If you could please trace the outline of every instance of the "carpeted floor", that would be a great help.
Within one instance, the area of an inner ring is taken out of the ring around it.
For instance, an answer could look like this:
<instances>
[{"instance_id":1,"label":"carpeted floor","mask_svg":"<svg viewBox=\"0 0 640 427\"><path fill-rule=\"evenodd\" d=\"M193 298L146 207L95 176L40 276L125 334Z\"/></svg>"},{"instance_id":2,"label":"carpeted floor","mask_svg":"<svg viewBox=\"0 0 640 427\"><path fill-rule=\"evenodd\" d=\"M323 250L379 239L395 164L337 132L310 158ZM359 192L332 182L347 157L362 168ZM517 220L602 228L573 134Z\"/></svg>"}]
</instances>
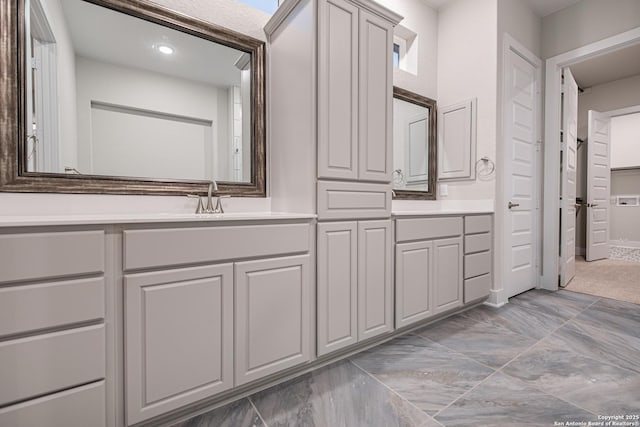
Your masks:
<instances>
[{"instance_id":1,"label":"carpeted floor","mask_svg":"<svg viewBox=\"0 0 640 427\"><path fill-rule=\"evenodd\" d=\"M576 274L574 278L565 289L571 291L640 304L640 262L610 259L588 262L582 257L576 257Z\"/></svg>"}]
</instances>

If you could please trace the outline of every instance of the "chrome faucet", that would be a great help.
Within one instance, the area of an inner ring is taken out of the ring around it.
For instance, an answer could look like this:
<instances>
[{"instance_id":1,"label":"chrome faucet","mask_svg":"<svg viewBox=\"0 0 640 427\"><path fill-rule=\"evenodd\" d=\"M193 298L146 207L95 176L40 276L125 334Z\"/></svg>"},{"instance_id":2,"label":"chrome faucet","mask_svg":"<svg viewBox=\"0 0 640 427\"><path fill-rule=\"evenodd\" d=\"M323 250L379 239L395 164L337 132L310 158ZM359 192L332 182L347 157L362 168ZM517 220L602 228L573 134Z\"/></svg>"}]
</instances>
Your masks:
<instances>
[{"instance_id":1,"label":"chrome faucet","mask_svg":"<svg viewBox=\"0 0 640 427\"><path fill-rule=\"evenodd\" d=\"M190 194L187 197L198 198L198 202L195 213L198 214L204 213L209 214L224 213L224 210L221 201L222 198L229 198L229 195L217 195L218 189L217 182L214 180L210 180L207 193L207 202L205 207L202 196ZM213 204L213 196L216 196L217 200L214 208Z\"/></svg>"}]
</instances>

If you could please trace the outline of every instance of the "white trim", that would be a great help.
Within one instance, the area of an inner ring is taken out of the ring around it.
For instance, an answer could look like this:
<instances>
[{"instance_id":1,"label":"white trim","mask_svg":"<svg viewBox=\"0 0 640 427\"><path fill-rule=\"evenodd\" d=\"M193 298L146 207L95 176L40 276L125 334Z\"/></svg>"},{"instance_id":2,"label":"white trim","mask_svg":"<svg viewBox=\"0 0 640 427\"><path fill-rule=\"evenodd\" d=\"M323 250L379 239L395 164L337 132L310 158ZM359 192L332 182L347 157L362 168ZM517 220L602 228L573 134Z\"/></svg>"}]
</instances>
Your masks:
<instances>
[{"instance_id":1,"label":"white trim","mask_svg":"<svg viewBox=\"0 0 640 427\"><path fill-rule=\"evenodd\" d=\"M607 111L603 112L603 114L607 114L610 117L616 117L621 116L638 113L640 112L640 105L636 105L636 106L627 107L625 108Z\"/></svg>"},{"instance_id":2,"label":"white trim","mask_svg":"<svg viewBox=\"0 0 640 427\"><path fill-rule=\"evenodd\" d=\"M609 240L609 245L612 246L628 248L640 248L640 241L617 240L616 240Z\"/></svg>"},{"instance_id":3,"label":"white trim","mask_svg":"<svg viewBox=\"0 0 640 427\"><path fill-rule=\"evenodd\" d=\"M504 119L505 107L508 103L506 83L507 67L510 61L508 57L509 52L512 51L534 66L536 70L537 102L537 129L536 140L540 140L542 133L542 98L540 88L542 81L542 69L543 61L509 34L504 32L502 56L503 61L502 84L502 150L499 154L501 162L505 165L512 160L507 159L505 147L506 123ZM507 274L508 264L503 261L511 258L506 243L507 230L503 227L495 236L496 253L498 256L494 258L494 270L499 273L499 281L494 276L494 286L502 286L502 288L492 290L489 300L492 306L499 307L507 302L508 296L505 281ZM509 193L508 186L512 183L505 174L504 166L498 169L499 178L497 182L502 184L496 195L495 223L502 225L506 224L505 220L508 212L507 199ZM539 213L535 216L534 235L533 241L535 248L537 272L534 285L539 288L540 280L540 269L541 263L539 258L540 230L541 218ZM535 159L536 167L536 199L540 199L542 181L540 177L541 171L541 152L538 151Z\"/></svg>"},{"instance_id":4,"label":"white trim","mask_svg":"<svg viewBox=\"0 0 640 427\"><path fill-rule=\"evenodd\" d=\"M559 266L558 247L559 212L560 148L559 136L561 127L560 118L561 71L564 67L636 44L640 42L640 27L636 28L555 56L546 60L545 94L544 177L543 240L543 276L540 284L542 288L550 290L557 290Z\"/></svg>"}]
</instances>

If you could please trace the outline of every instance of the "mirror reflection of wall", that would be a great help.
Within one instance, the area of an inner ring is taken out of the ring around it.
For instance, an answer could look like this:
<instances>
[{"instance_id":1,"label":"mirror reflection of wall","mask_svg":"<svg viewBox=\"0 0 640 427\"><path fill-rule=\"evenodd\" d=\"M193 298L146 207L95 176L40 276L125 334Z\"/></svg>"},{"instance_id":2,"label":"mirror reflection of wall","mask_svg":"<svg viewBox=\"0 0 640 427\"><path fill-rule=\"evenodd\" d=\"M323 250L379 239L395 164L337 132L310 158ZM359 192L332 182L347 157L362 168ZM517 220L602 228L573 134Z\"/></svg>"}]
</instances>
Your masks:
<instances>
[{"instance_id":1,"label":"mirror reflection of wall","mask_svg":"<svg viewBox=\"0 0 640 427\"><path fill-rule=\"evenodd\" d=\"M28 105L27 112L27 169L31 172L70 173L169 179L209 180L251 182L251 81L250 56L244 52L79 0L31 0L27 31L31 36L27 56L32 58L33 70L27 80Z\"/></svg>"},{"instance_id":2,"label":"mirror reflection of wall","mask_svg":"<svg viewBox=\"0 0 640 427\"><path fill-rule=\"evenodd\" d=\"M428 159L429 155L429 108L411 103L394 97L393 104L394 117L393 124L394 146L394 159L393 188L400 190L428 191L429 187L428 177L429 167Z\"/></svg>"}]
</instances>

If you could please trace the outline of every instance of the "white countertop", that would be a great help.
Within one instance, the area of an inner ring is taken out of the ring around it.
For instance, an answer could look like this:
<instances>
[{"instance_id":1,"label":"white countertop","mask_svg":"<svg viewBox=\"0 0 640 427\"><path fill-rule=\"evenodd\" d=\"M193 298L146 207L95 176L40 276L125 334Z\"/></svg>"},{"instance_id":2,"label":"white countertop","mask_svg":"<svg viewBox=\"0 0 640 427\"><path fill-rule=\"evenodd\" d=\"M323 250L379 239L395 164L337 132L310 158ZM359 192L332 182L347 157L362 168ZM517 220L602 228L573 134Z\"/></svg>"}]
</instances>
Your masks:
<instances>
[{"instance_id":1,"label":"white countertop","mask_svg":"<svg viewBox=\"0 0 640 427\"><path fill-rule=\"evenodd\" d=\"M45 226L66 225L131 224L149 223L202 222L262 221L312 219L317 217L313 214L308 214L277 212L247 212L245 213L203 214L169 213L146 213L124 214L101 214L79 215L48 215L0 216L0 227Z\"/></svg>"},{"instance_id":2,"label":"white countertop","mask_svg":"<svg viewBox=\"0 0 640 427\"><path fill-rule=\"evenodd\" d=\"M409 216L426 216L449 215L491 214L494 213L494 200L448 200L426 201L393 201L392 210L392 215L396 217Z\"/></svg>"}]
</instances>

